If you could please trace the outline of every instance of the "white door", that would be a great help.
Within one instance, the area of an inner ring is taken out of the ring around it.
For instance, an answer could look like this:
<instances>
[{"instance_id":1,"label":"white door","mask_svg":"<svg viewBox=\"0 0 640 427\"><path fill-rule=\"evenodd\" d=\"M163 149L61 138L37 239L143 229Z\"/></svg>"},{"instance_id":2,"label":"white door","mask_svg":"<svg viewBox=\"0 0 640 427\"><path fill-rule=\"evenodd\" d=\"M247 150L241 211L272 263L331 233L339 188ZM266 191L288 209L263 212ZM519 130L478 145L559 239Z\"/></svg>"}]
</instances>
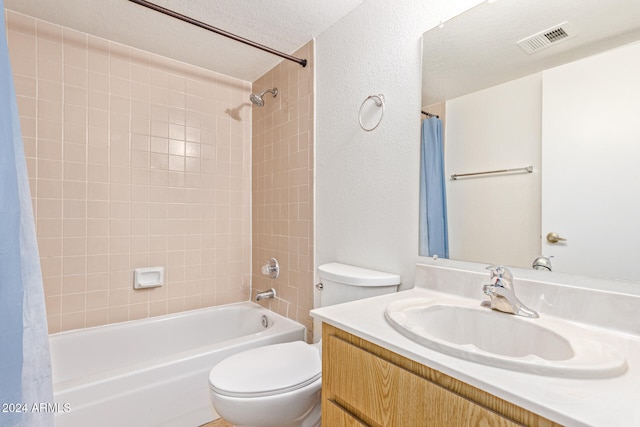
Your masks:
<instances>
[{"instance_id":1,"label":"white door","mask_svg":"<svg viewBox=\"0 0 640 427\"><path fill-rule=\"evenodd\" d=\"M542 254L552 257L553 271L629 280L640 280L640 77L640 42L631 45L545 71L543 76L542 140ZM566 240L551 244L546 238L546 234L554 232Z\"/></svg>"}]
</instances>

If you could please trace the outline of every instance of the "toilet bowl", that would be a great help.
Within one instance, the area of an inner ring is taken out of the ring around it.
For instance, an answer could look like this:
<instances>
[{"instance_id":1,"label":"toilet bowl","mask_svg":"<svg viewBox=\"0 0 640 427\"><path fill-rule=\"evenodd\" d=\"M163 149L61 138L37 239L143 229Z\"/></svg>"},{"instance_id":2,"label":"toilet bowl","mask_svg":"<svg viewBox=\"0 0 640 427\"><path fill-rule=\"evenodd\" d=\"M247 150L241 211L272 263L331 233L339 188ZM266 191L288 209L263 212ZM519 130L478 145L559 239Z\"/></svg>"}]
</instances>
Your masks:
<instances>
[{"instance_id":1,"label":"toilet bowl","mask_svg":"<svg viewBox=\"0 0 640 427\"><path fill-rule=\"evenodd\" d=\"M214 407L222 418L238 427L320 427L321 417L321 350L320 343L312 345L300 341L255 348L232 355L218 364L210 371L209 380L211 398ZM319 266L320 287L320 307L395 292L400 284L400 276L337 263L332 263Z\"/></svg>"},{"instance_id":2,"label":"toilet bowl","mask_svg":"<svg viewBox=\"0 0 640 427\"><path fill-rule=\"evenodd\" d=\"M265 346L238 353L222 361L211 370L209 377L211 399L216 410L223 419L237 426L284 427L314 427L320 425L321 361L318 347L299 341Z\"/></svg>"}]
</instances>

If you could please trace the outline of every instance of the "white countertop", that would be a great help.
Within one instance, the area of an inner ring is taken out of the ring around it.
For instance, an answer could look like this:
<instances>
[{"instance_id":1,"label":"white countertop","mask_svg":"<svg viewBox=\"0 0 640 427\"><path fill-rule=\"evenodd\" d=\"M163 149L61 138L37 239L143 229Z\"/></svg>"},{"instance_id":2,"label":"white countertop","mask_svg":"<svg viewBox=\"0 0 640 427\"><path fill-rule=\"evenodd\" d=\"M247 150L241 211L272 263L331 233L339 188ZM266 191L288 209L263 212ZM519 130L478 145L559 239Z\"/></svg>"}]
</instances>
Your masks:
<instances>
[{"instance_id":1,"label":"white countertop","mask_svg":"<svg viewBox=\"0 0 640 427\"><path fill-rule=\"evenodd\" d=\"M385 309L391 301L409 298L451 298L451 294L419 287L401 292L312 310L311 314L316 319L332 325L455 378L506 400L558 423L569 426L640 426L640 336L631 333L581 324L593 330L595 336L604 335L626 354L628 367L627 372L618 377L603 379L570 379L530 374L488 366L468 361L431 350L406 338L390 326L384 316ZM611 315L615 315L616 307L610 307ZM636 322L640 324L640 314L636 313Z\"/></svg>"}]
</instances>

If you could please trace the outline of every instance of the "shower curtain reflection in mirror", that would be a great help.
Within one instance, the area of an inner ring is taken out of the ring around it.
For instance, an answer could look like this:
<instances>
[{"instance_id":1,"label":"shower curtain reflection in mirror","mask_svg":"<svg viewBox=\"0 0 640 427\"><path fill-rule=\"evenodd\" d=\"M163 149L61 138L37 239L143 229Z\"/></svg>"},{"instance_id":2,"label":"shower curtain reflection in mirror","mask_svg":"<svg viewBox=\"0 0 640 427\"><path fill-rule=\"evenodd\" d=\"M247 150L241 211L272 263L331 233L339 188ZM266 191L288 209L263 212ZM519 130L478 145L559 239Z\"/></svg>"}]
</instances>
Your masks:
<instances>
[{"instance_id":1,"label":"shower curtain reflection in mirror","mask_svg":"<svg viewBox=\"0 0 640 427\"><path fill-rule=\"evenodd\" d=\"M442 258L449 258L447 218L446 197L444 174L444 154L442 132L442 121L436 117L430 117L422 120L420 160L420 181L419 216L420 220L419 227L419 256L436 256Z\"/></svg>"}]
</instances>

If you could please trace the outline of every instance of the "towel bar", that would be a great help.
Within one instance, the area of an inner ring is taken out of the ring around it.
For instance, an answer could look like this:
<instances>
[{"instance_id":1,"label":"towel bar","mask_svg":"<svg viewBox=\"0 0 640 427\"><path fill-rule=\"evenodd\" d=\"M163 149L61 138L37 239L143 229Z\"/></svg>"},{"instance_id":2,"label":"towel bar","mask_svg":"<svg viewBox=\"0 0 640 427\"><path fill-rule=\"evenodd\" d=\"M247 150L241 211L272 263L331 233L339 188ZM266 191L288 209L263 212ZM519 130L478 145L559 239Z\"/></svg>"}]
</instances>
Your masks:
<instances>
[{"instance_id":1,"label":"towel bar","mask_svg":"<svg viewBox=\"0 0 640 427\"><path fill-rule=\"evenodd\" d=\"M529 173L533 173L533 166L527 166L527 167L507 169L479 172L460 174L452 174L451 177L452 180L457 180L458 178L465 177L480 175L495 174L503 173L518 172Z\"/></svg>"}]
</instances>

